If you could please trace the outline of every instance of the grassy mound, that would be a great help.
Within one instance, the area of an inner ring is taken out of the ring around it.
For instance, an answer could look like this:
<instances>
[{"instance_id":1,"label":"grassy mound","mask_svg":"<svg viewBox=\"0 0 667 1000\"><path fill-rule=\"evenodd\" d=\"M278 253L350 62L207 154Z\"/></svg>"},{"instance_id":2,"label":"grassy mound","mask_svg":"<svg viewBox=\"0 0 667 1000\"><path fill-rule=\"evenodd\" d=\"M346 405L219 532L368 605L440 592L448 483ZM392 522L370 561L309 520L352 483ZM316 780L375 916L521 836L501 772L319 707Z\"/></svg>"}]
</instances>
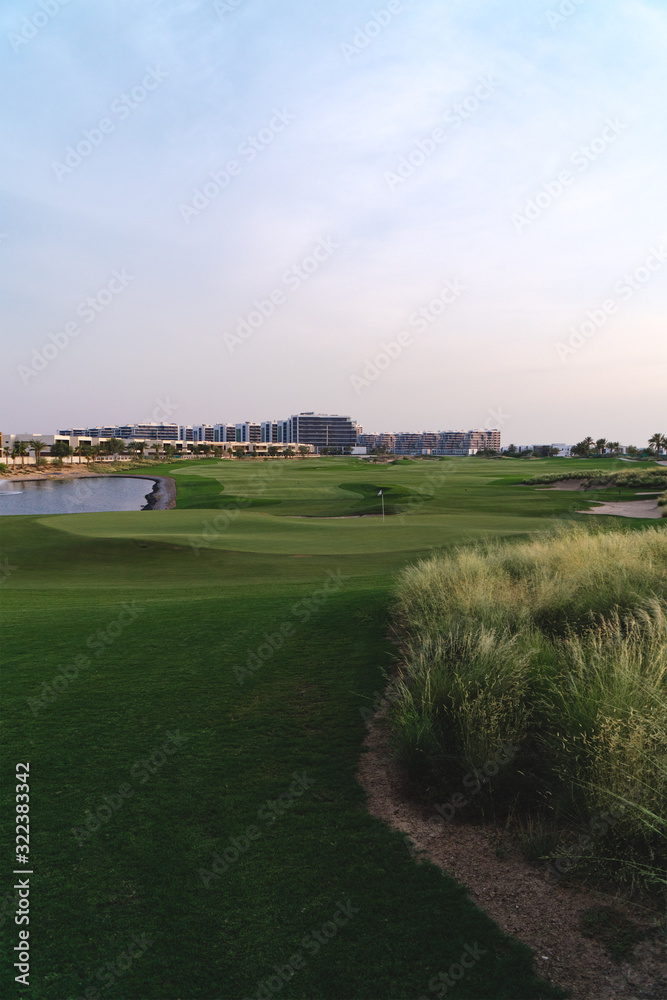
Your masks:
<instances>
[{"instance_id":1,"label":"grassy mound","mask_svg":"<svg viewBox=\"0 0 667 1000\"><path fill-rule=\"evenodd\" d=\"M655 469L635 470L626 470L619 472L601 470L597 469L585 471L571 471L563 473L547 473L529 478L523 481L524 485L536 485L553 483L565 480L580 479L592 485L612 485L620 488L651 487L658 489L667 488L667 470L660 468Z\"/></svg>"},{"instance_id":2,"label":"grassy mound","mask_svg":"<svg viewBox=\"0 0 667 1000\"><path fill-rule=\"evenodd\" d=\"M623 858L614 865L655 883L665 858L667 841L667 533L653 528L641 532L593 531L578 528L518 545L504 543L458 551L406 569L401 576L397 612L406 660L392 709L396 751L417 783L431 796L474 788L475 802L518 813L531 841L539 839L549 855L568 869L578 863L606 868L609 857ZM585 848L575 851L564 842L583 827ZM513 748L498 767L499 748Z\"/></svg>"}]
</instances>

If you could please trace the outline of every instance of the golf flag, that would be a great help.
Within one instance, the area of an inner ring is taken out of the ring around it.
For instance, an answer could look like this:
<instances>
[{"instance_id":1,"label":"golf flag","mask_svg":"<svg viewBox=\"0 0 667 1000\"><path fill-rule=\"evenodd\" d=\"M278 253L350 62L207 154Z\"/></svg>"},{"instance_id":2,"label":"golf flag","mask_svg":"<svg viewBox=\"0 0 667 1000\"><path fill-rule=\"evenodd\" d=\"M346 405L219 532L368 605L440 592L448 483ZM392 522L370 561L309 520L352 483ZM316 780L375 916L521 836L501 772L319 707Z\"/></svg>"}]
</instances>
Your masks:
<instances>
[{"instance_id":1,"label":"golf flag","mask_svg":"<svg viewBox=\"0 0 667 1000\"><path fill-rule=\"evenodd\" d=\"M380 490L377 495L380 496L384 493L382 492L384 491Z\"/></svg>"}]
</instances>

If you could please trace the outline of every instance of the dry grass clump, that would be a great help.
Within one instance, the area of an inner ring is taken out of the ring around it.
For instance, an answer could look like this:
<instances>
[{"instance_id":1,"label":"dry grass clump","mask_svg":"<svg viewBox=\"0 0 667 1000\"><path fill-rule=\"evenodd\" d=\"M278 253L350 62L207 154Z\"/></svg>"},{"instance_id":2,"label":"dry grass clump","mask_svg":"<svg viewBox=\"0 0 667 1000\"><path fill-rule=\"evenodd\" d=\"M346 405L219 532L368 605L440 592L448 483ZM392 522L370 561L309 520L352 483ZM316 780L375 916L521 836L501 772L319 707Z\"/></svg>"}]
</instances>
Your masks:
<instances>
[{"instance_id":1,"label":"dry grass clump","mask_svg":"<svg viewBox=\"0 0 667 1000\"><path fill-rule=\"evenodd\" d=\"M546 473L532 477L523 481L523 485L536 485L552 483L573 479L580 479L588 484L591 488L597 485L609 485L628 488L643 487L654 487L658 489L667 487L667 471L662 467L646 469L631 469L614 472L606 470L567 471L559 473Z\"/></svg>"},{"instance_id":2,"label":"dry grass clump","mask_svg":"<svg viewBox=\"0 0 667 1000\"><path fill-rule=\"evenodd\" d=\"M513 762L489 782L496 806L518 809L538 827L546 812L559 824L589 825L613 806L614 823L605 823L604 850L593 840L593 851L606 857L613 844L625 863L654 877L667 842L667 532L656 528L629 532L575 529L527 542L463 549L404 570L400 581L397 608L406 657L392 716L396 751L420 785L439 794L461 782L461 775L491 759L502 742L519 748Z\"/></svg>"},{"instance_id":3,"label":"dry grass clump","mask_svg":"<svg viewBox=\"0 0 667 1000\"><path fill-rule=\"evenodd\" d=\"M550 632L569 631L573 626L589 624L595 613L606 613L617 607L629 610L654 593L667 595L667 536L659 528L636 532L589 530L577 527L517 544L499 543L456 550L452 555L430 559L404 570L399 583L397 612L408 634L422 637L445 634L455 625L483 624L491 628L509 629L513 634L531 626Z\"/></svg>"}]
</instances>

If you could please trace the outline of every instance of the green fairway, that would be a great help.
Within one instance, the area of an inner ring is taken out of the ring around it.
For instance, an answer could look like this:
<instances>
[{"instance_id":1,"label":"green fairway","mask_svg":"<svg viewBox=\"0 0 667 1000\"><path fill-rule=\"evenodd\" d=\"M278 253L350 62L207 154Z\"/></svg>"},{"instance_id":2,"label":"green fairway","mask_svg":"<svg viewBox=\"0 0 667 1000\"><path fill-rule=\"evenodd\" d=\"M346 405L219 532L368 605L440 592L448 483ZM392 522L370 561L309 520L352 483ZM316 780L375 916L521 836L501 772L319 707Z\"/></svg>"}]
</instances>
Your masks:
<instances>
[{"instance_id":1,"label":"green fairway","mask_svg":"<svg viewBox=\"0 0 667 1000\"><path fill-rule=\"evenodd\" d=\"M548 528L606 493L541 492L519 484L528 474L573 467L566 461L523 462L468 459L371 465L349 459L208 461L156 466L155 475L173 475L179 485L176 510L2 518L4 683L3 818L13 821L15 763L30 761L30 898L31 988L14 984L14 825L3 839L3 996L99 1000L234 1000L258 996L330 1000L443 997L441 974L472 954L465 973L447 995L480 1000L561 996L533 975L530 951L502 934L455 883L429 864L417 864L403 839L367 814L355 774L365 730L361 711L371 705L397 655L387 636L387 615L397 570L431 552L484 537L513 537ZM385 491L386 521L382 522L378 489Z\"/></svg>"}]
</instances>

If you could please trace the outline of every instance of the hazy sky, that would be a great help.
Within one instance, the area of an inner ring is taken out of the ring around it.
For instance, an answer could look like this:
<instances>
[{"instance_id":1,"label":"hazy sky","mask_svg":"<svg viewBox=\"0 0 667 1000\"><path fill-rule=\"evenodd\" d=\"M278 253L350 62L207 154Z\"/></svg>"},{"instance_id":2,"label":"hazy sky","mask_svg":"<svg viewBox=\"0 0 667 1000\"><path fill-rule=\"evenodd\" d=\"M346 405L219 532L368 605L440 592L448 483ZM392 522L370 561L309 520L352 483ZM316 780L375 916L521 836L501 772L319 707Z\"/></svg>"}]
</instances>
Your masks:
<instances>
[{"instance_id":1,"label":"hazy sky","mask_svg":"<svg viewBox=\"0 0 667 1000\"><path fill-rule=\"evenodd\" d=\"M59 427L165 419L183 423L276 419L304 409L351 414L369 431L501 427L504 443L572 442L590 434L642 445L655 430L667 433L666 293L667 261L665 94L667 90L667 9L663 0L422 0L367 3L349 0L3 0L0 10L4 182L0 245L4 275L2 430L50 433Z\"/></svg>"}]
</instances>

